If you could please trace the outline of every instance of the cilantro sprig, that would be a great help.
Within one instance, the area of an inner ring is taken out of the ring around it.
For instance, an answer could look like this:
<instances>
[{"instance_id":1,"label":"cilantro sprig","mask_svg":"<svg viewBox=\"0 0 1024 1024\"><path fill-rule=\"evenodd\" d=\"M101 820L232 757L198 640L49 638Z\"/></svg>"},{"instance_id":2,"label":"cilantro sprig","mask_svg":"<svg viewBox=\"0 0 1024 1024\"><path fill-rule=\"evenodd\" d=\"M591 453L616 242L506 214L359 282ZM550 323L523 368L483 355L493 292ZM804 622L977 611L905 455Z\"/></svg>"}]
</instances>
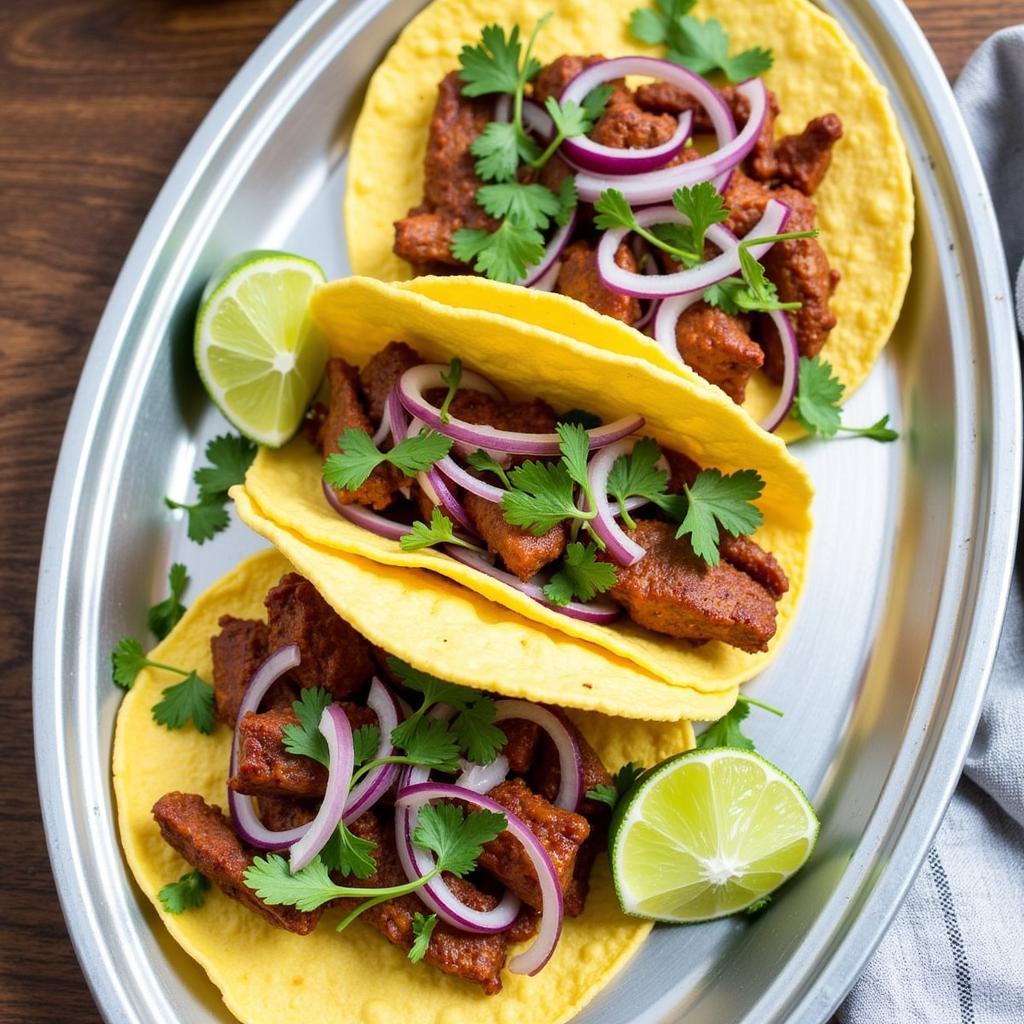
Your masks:
<instances>
[{"instance_id":1,"label":"cilantro sprig","mask_svg":"<svg viewBox=\"0 0 1024 1024\"><path fill-rule=\"evenodd\" d=\"M299 698L292 703L292 710L300 722L286 724L281 731L284 749L293 755L309 757L325 767L329 767L329 753L326 739L319 729L324 710L334 701L331 695L324 687L302 688Z\"/></svg>"},{"instance_id":2,"label":"cilantro sprig","mask_svg":"<svg viewBox=\"0 0 1024 1024\"><path fill-rule=\"evenodd\" d=\"M600 117L613 90L605 85L594 90L580 103L547 98L545 106L555 128L553 137L543 151L525 129L522 115L525 88L541 71L541 64L531 54L538 34L552 15L547 14L537 22L524 49L516 26L507 34L498 24L484 27L479 45L463 47L460 57L462 94L472 97L502 93L512 95L512 120L490 122L470 146L477 173L485 183L476 194L477 204L500 223L494 232L478 228L462 228L452 236L451 254L493 280L515 283L544 257L544 233L553 224L564 226L578 203L574 181L567 177L557 194L541 183L518 180L521 166L536 172L544 167L565 139L588 133Z\"/></svg>"},{"instance_id":3,"label":"cilantro sprig","mask_svg":"<svg viewBox=\"0 0 1024 1024\"><path fill-rule=\"evenodd\" d=\"M124 637L119 640L112 653L112 673L114 683L124 689L131 689L143 668L151 667L183 676L183 681L162 690L162 699L151 708L154 721L172 730L180 729L191 720L197 729L204 734L212 733L215 726L213 687L195 672L151 660L145 654L141 643L134 638Z\"/></svg>"},{"instance_id":4,"label":"cilantro sprig","mask_svg":"<svg viewBox=\"0 0 1024 1024\"><path fill-rule=\"evenodd\" d=\"M487 811L465 812L454 804L444 802L420 808L412 838L414 845L435 854L435 867L419 878L398 886L362 888L337 884L331 879L328 866L320 855L300 871L293 874L284 858L275 854L256 858L244 874L245 883L267 905L291 905L303 911L313 911L329 901L341 898L355 898L363 901L339 923L336 930L342 931L365 910L379 903L413 892L444 871L463 877L473 870L485 844L505 830L508 821L503 814Z\"/></svg>"},{"instance_id":5,"label":"cilantro sprig","mask_svg":"<svg viewBox=\"0 0 1024 1024\"><path fill-rule=\"evenodd\" d=\"M846 386L834 375L830 364L816 356L810 359L801 356L798 368L798 386L791 414L809 433L826 439L833 438L840 432L863 437L885 443L898 439L898 432L888 426L889 416L885 415L875 423L867 427L849 427L842 424L840 402Z\"/></svg>"},{"instance_id":6,"label":"cilantro sprig","mask_svg":"<svg viewBox=\"0 0 1024 1024\"><path fill-rule=\"evenodd\" d=\"M178 915L190 910L202 907L205 901L206 892L210 889L210 881L197 870L192 870L183 875L176 881L163 886L156 895L167 913Z\"/></svg>"},{"instance_id":7,"label":"cilantro sprig","mask_svg":"<svg viewBox=\"0 0 1024 1024\"><path fill-rule=\"evenodd\" d=\"M414 912L412 926L414 941L408 953L409 960L416 963L423 959L428 949L433 932L438 920L437 915L433 913L428 915L418 912Z\"/></svg>"},{"instance_id":8,"label":"cilantro sprig","mask_svg":"<svg viewBox=\"0 0 1024 1024\"><path fill-rule=\"evenodd\" d=\"M667 499L658 503L667 511L686 508L676 535L677 539L689 536L694 553L711 566L719 565L719 543L722 529L734 536L753 533L763 522L763 515L753 502L760 498L765 482L755 470L740 470L726 476L716 469L706 469L698 473L692 484L684 485L682 495L672 497L685 499L677 504Z\"/></svg>"},{"instance_id":9,"label":"cilantro sprig","mask_svg":"<svg viewBox=\"0 0 1024 1024\"><path fill-rule=\"evenodd\" d=\"M591 601L599 594L611 589L618 580L615 565L597 560L598 549L595 545L572 542L567 545L560 568L543 588L544 595L555 605L564 606L575 598L585 602Z\"/></svg>"},{"instance_id":10,"label":"cilantro sprig","mask_svg":"<svg viewBox=\"0 0 1024 1024\"><path fill-rule=\"evenodd\" d=\"M636 442L630 454L619 456L610 470L607 483L608 494L618 503L620 513L626 527L631 530L636 526L626 507L627 500L632 497L643 497L654 503L666 493L669 477L666 470L656 467L662 456L656 442L650 438L642 438Z\"/></svg>"},{"instance_id":11,"label":"cilantro sprig","mask_svg":"<svg viewBox=\"0 0 1024 1024\"><path fill-rule=\"evenodd\" d=\"M431 521L429 525L420 520L415 521L411 527L411 532L404 535L399 539L400 548L404 551L414 551L442 544L451 544L472 549L476 546L455 534L453 522L436 505L431 512Z\"/></svg>"},{"instance_id":12,"label":"cilantro sprig","mask_svg":"<svg viewBox=\"0 0 1024 1024\"><path fill-rule=\"evenodd\" d=\"M348 427L337 440L340 451L328 456L322 470L323 479L332 487L344 490L357 490L378 466L386 462L392 464L408 477L427 470L451 451L453 440L433 430L425 427L416 435L404 439L387 452L382 452L363 429Z\"/></svg>"},{"instance_id":13,"label":"cilantro sprig","mask_svg":"<svg viewBox=\"0 0 1024 1024\"><path fill-rule=\"evenodd\" d=\"M193 478L198 487L197 500L193 503L181 503L167 497L164 502L170 509L183 509L187 515L187 534L190 540L200 544L212 538L228 526L229 518L226 506L228 491L234 485L243 483L246 473L256 454L257 446L247 439L235 434L224 434L214 438L207 444L205 455L209 465L201 467L195 471Z\"/></svg>"},{"instance_id":14,"label":"cilantro sprig","mask_svg":"<svg viewBox=\"0 0 1024 1024\"><path fill-rule=\"evenodd\" d=\"M630 790L635 782L646 770L644 766L627 761L615 774L611 784L601 783L587 791L585 795L589 799L604 803L614 809L619 800Z\"/></svg>"},{"instance_id":15,"label":"cilantro sprig","mask_svg":"<svg viewBox=\"0 0 1024 1024\"><path fill-rule=\"evenodd\" d=\"M740 694L731 710L699 736L696 741L696 749L707 749L717 747L732 747L751 751L755 750L755 745L742 731L742 722L749 716L751 707L758 707L782 718L783 712L779 709L766 703Z\"/></svg>"},{"instance_id":16,"label":"cilantro sprig","mask_svg":"<svg viewBox=\"0 0 1024 1024\"><path fill-rule=\"evenodd\" d=\"M666 45L668 59L702 75L722 71L730 81L737 82L762 74L773 65L772 51L757 47L729 56L729 41L726 32L716 19L698 20L689 14L696 4L696 0L655 0L654 8L642 8L633 10L630 21L630 31L635 38L649 45Z\"/></svg>"},{"instance_id":17,"label":"cilantro sprig","mask_svg":"<svg viewBox=\"0 0 1024 1024\"><path fill-rule=\"evenodd\" d=\"M462 360L454 356L451 360L447 371L441 371L440 376L442 380L447 386L448 390L440 407L440 420L446 424L450 422L450 405L456 394L462 378Z\"/></svg>"},{"instance_id":18,"label":"cilantro sprig","mask_svg":"<svg viewBox=\"0 0 1024 1024\"><path fill-rule=\"evenodd\" d=\"M159 640L163 640L171 631L187 610L180 601L190 581L185 565L175 562L170 568L168 576L170 595L150 608L147 614L147 623L150 630Z\"/></svg>"}]
</instances>

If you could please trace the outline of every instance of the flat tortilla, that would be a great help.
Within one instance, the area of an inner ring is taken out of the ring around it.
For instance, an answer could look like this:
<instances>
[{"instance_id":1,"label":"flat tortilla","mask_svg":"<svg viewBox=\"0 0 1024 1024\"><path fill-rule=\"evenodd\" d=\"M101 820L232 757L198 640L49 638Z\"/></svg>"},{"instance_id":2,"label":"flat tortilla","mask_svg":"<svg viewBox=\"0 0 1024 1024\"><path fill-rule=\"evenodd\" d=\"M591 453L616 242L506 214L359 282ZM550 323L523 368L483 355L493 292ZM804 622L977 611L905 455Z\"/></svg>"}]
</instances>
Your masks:
<instances>
[{"instance_id":1,"label":"flat tortilla","mask_svg":"<svg viewBox=\"0 0 1024 1024\"><path fill-rule=\"evenodd\" d=\"M816 196L821 243L842 278L831 305L839 320L822 352L846 387L846 399L863 382L894 329L911 271L910 243L914 225L914 201L908 159L886 91L837 22L807 0L765 0L754 5L730 0L700 0L694 16L718 19L728 32L733 52L752 46L771 47L776 61L763 79L778 95L782 110L776 136L800 131L808 120L832 110L843 120L844 137L835 148L830 169ZM410 266L393 254L394 223L421 202L428 124L442 76L457 68L462 45L476 43L485 24L518 25L528 34L538 17L550 9L555 15L537 38L536 55L544 62L566 53L617 55L644 53L661 56L660 48L641 46L627 32L629 16L639 0L610 0L596 5L577 0L557 0L539 5L528 0L435 0L409 23L374 74L352 139L344 213L352 272L395 282L410 278ZM592 335L568 327L588 318L572 300L527 289L515 289L516 298L496 292L460 291L461 277L448 281L424 279L412 286L431 297L459 303L502 312L514 301L517 316L584 341ZM632 353L660 364L660 349L646 336L599 314L592 315ZM758 372L750 382L744 407L757 420L771 408L778 390ZM787 439L802 434L795 422L780 429Z\"/></svg>"},{"instance_id":2,"label":"flat tortilla","mask_svg":"<svg viewBox=\"0 0 1024 1024\"><path fill-rule=\"evenodd\" d=\"M209 801L223 806L231 733L222 725L209 737L191 727L172 732L154 723L150 710L164 688L178 679L165 672L144 670L123 701L117 720L113 756L113 778L122 847L135 880L181 948L205 969L232 1014L245 1024L396 1024L476 1024L480 1023L559 1024L571 1018L612 979L639 947L652 925L623 915L618 908L604 857L595 865L591 893L583 917L566 920L558 950L543 972L533 978L503 974L504 990L488 998L473 984L447 976L425 964L411 965L404 953L360 922L341 935L333 931L341 912L328 911L313 934L301 937L273 927L213 887L202 908L179 915L166 914L156 896L162 886L179 878L189 867L161 838L150 809L163 794L175 790L201 794ZM152 653L153 659L193 668L208 679L212 670L209 642L221 614L264 618L263 595L292 566L276 551L265 551L247 560L198 598L171 634ZM688 722L658 725L588 714L573 714L574 720L612 769L630 759L649 765L694 744Z\"/></svg>"}]
</instances>

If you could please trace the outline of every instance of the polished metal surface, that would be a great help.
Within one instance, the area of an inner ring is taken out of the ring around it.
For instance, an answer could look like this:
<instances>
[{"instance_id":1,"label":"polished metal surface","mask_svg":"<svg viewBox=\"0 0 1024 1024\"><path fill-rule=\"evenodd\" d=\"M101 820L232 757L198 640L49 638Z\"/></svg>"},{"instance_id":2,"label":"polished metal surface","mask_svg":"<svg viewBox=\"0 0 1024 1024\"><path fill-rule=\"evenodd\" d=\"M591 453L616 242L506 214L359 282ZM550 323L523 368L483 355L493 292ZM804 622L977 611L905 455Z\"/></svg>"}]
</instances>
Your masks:
<instances>
[{"instance_id":1,"label":"polished metal surface","mask_svg":"<svg viewBox=\"0 0 1024 1024\"><path fill-rule=\"evenodd\" d=\"M1010 294L988 193L944 77L907 9L893 0L827 2L890 89L912 157L919 204L912 289L892 346L848 411L851 423L893 411L903 439L890 447L855 441L799 444L818 490L812 577L796 629L784 652L750 690L787 708L785 719L753 719L752 732L761 749L807 788L824 821L812 863L759 919L656 931L635 960L580 1017L581 1024L824 1021L856 977L919 866L957 778L975 724L1001 621L1017 523L1021 454L1019 374ZM285 247L319 259L332 276L346 273L341 217L346 140L367 76L421 0L303 0L261 46L218 102L174 169L130 254L93 343L67 430L51 501L39 582L34 689L38 776L53 869L84 972L108 1021L141 1024L230 1021L213 986L170 940L128 875L118 846L109 776L110 743L119 694L109 682L109 649L124 632L144 636L144 609L161 593L167 566L175 557L187 562L194 577L192 596L259 544L240 525L198 550L161 500L186 495L205 441L225 426L206 401L191 364L191 322L205 278L224 257L252 247Z\"/></svg>"}]
</instances>

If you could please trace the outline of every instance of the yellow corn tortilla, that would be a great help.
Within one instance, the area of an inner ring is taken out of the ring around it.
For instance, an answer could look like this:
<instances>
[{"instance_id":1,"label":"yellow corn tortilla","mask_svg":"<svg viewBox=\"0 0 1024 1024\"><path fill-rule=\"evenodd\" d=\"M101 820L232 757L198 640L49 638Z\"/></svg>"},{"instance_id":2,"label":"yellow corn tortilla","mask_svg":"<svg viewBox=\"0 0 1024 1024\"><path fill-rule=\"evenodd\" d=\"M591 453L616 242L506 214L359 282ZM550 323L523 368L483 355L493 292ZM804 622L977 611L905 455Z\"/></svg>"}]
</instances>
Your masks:
<instances>
[{"instance_id":1,"label":"yellow corn tortilla","mask_svg":"<svg viewBox=\"0 0 1024 1024\"><path fill-rule=\"evenodd\" d=\"M433 549L403 552L398 543L378 536L341 518L327 503L320 488L321 457L302 437L280 450L262 449L234 497L248 496L261 516L329 553L335 551L406 569L428 569L472 590L481 600L480 614L491 614L485 605L494 602L541 626L598 647L672 686L718 696L752 677L774 656L792 624L805 575L810 534L812 488L806 473L780 440L761 431L717 389L701 381L670 373L634 357L596 349L511 318L443 305L399 287L364 278L350 278L318 288L310 306L334 353L360 366L394 337L409 342L428 360L446 363L455 356L499 385L512 398L541 397L556 409L587 408L609 421L640 412L647 418L643 433L725 473L754 467L766 482L760 505L766 521L755 538L777 557L790 579L790 590L778 604L778 630L766 653L750 655L718 641L696 647L641 628L625 618L605 627L578 621L544 606L508 586ZM663 717L637 708L632 690L622 688L616 704L601 709L632 717ZM448 606L439 601L433 615L415 627L420 638L434 629L457 635L447 624ZM479 639L469 634L458 640L460 653L469 654ZM563 704L554 678L537 681L550 688L550 700ZM521 654L510 644L504 657L519 659Z\"/></svg>"},{"instance_id":2,"label":"yellow corn tortilla","mask_svg":"<svg viewBox=\"0 0 1024 1024\"><path fill-rule=\"evenodd\" d=\"M313 935L300 936L276 929L212 886L202 908L175 915L165 913L156 896L162 886L177 879L190 868L163 840L151 815L152 804L173 789L198 794L223 807L231 732L223 726L207 737L190 726L174 733L152 722L151 709L164 688L178 679L162 671L145 670L125 698L118 716L113 753L114 786L121 843L134 878L175 940L206 971L231 1013L245 1024L458 1024L558 1024L571 1018L619 971L650 931L650 924L623 915L617 906L604 857L595 867L591 893L583 917L566 920L558 950L545 969L533 979L504 973L504 991L490 998L470 983L447 976L426 964L414 965L384 938L359 921L342 934L333 931L341 912L327 911ZM209 637L217 632L220 614L264 618L263 595L292 566L276 551L266 551L247 560L202 595L152 656L155 660L196 669L206 679L211 673ZM694 745L688 722L656 725L589 714L573 714L574 720L612 769L630 759L649 764Z\"/></svg>"},{"instance_id":3,"label":"yellow corn tortilla","mask_svg":"<svg viewBox=\"0 0 1024 1024\"><path fill-rule=\"evenodd\" d=\"M886 91L836 21L806 0L764 0L756 5L735 0L699 0L694 16L718 19L730 36L730 53L754 46L772 48L775 60L763 81L778 94L781 110L775 136L799 132L809 119L833 111L843 120L844 136L834 149L830 170L815 196L822 244L842 279L831 302L838 321L822 352L850 394L862 383L893 331L910 277L914 206L908 159ZM550 9L555 15L538 37L535 53L543 63L563 54L662 54L663 47L645 47L628 34L629 15L639 0L554 0L550 3L528 0L435 0L408 24L373 76L352 138L344 216L352 272L394 282L410 278L410 266L393 254L394 222L423 200L423 156L440 78L457 67L460 47L478 43L481 27L495 22L508 29L517 24L528 34L539 17ZM425 280L412 286L436 299L456 294L460 306L493 299L481 308L504 312L513 301L519 317L589 341L566 326L595 318L610 335L604 347L626 344L626 350L661 364L658 347L646 336L599 314L582 313L574 301L528 289L515 289L515 298L496 292L460 291L464 278L449 281ZM744 407L758 420L772 407L778 390L759 373L751 380ZM802 433L794 422L781 429L790 438Z\"/></svg>"}]
</instances>

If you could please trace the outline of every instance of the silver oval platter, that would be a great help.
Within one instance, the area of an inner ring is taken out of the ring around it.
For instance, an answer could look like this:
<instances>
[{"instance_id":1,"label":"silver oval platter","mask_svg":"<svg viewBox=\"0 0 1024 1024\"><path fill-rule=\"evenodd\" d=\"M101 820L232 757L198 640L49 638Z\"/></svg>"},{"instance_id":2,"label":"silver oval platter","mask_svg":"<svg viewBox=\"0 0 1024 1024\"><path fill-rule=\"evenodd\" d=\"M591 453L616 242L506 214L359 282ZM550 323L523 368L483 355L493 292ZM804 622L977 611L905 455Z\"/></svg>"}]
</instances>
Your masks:
<instances>
[{"instance_id":1,"label":"silver oval platter","mask_svg":"<svg viewBox=\"0 0 1024 1024\"><path fill-rule=\"evenodd\" d=\"M953 788L976 722L1002 618L1018 513L1021 435L1019 377L1010 295L988 193L944 76L907 9L892 0L826 1L890 91L913 164L918 205L913 278L904 313L886 355L850 406L852 420L893 411L901 443L799 444L817 488L812 574L796 629L787 646L749 691L787 709L784 720L752 721L751 733L766 756L781 763L810 794L824 824L814 859L769 911L755 919L655 931L641 952L579 1017L579 1024L672 1021L761 1024L824 1021L854 981L917 870ZM84 973L107 1021L155 1024L232 1020L203 972L177 949L126 872L117 839L108 767L119 692L110 685L109 648L122 633L142 635L145 608L160 596L170 561L186 560L194 578L192 595L263 544L238 524L199 550L163 503L164 494L184 500L205 441L225 426L203 393L192 366L191 329L198 298L208 274L227 256L255 247L285 248L318 259L331 277L347 274L341 215L347 141L368 75L421 0L302 0L267 39L218 101L169 178L121 272L82 375L53 487L38 590L34 690L38 777L54 874Z\"/></svg>"}]
</instances>

